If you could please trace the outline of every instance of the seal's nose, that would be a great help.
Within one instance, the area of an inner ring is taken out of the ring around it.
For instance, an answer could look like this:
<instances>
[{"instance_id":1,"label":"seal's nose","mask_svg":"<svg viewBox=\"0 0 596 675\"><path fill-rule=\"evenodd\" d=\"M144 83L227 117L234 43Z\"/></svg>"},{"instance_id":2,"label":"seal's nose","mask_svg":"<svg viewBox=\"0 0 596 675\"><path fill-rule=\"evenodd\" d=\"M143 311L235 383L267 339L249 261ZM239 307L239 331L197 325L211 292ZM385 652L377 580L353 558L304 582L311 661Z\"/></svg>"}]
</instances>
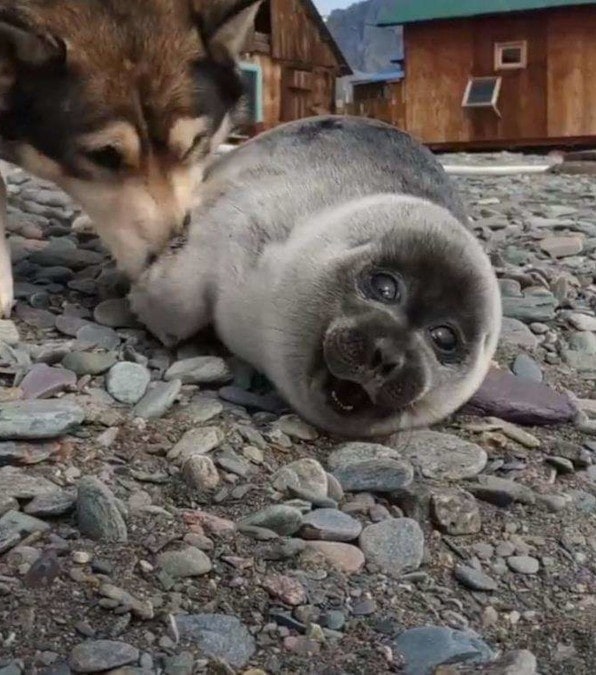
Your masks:
<instances>
[{"instance_id":1,"label":"seal's nose","mask_svg":"<svg viewBox=\"0 0 596 675\"><path fill-rule=\"evenodd\" d=\"M369 366L372 375L377 379L384 382L394 378L403 368L405 361L405 356L403 350L397 341L386 338L382 338L372 341Z\"/></svg>"}]
</instances>

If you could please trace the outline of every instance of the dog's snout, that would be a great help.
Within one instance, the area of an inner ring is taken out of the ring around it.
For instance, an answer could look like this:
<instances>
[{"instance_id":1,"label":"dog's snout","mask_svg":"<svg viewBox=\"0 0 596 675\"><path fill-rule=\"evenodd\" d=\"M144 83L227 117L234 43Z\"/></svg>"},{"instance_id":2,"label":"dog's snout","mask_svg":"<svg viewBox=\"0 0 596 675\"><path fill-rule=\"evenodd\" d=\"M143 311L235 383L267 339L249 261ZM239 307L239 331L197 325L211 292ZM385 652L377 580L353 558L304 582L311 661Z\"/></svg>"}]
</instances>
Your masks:
<instances>
[{"instance_id":1,"label":"dog's snout","mask_svg":"<svg viewBox=\"0 0 596 675\"><path fill-rule=\"evenodd\" d=\"M186 228L190 225L191 221L191 216L190 212L187 212L184 217L182 223L183 227Z\"/></svg>"}]
</instances>

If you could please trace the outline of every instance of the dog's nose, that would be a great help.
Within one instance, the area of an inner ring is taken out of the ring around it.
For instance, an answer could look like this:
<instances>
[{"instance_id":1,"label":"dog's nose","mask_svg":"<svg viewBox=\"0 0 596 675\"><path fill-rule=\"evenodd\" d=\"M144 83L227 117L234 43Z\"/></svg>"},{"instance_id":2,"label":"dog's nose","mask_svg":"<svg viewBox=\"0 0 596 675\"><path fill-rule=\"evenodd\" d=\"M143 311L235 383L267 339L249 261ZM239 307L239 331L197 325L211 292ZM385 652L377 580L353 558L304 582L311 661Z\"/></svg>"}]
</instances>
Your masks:
<instances>
[{"instance_id":1,"label":"dog's nose","mask_svg":"<svg viewBox=\"0 0 596 675\"><path fill-rule=\"evenodd\" d=\"M190 212L187 212L182 222L184 228L187 228L190 224L191 220L191 216Z\"/></svg>"},{"instance_id":2,"label":"dog's nose","mask_svg":"<svg viewBox=\"0 0 596 675\"><path fill-rule=\"evenodd\" d=\"M403 368L405 361L405 357L404 352L396 342L386 338L374 340L371 346L370 365L371 372L377 377L385 381L392 378Z\"/></svg>"}]
</instances>

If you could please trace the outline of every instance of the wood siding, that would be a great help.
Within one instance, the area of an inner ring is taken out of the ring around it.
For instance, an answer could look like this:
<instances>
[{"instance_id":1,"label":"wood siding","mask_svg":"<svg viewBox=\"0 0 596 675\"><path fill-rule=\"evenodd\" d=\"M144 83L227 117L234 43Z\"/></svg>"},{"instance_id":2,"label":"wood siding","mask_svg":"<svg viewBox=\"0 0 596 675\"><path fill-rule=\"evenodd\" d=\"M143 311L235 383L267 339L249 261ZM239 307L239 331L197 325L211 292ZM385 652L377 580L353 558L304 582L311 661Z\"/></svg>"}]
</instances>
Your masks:
<instances>
[{"instance_id":1,"label":"wood siding","mask_svg":"<svg viewBox=\"0 0 596 675\"><path fill-rule=\"evenodd\" d=\"M256 34L252 36L244 59L260 65L263 78L263 128L268 129L280 123L316 114L335 112L335 83L342 67L336 55L325 40L323 33L308 9L307 3L300 0L269 0L271 15L271 35Z\"/></svg>"},{"instance_id":2,"label":"wood siding","mask_svg":"<svg viewBox=\"0 0 596 675\"><path fill-rule=\"evenodd\" d=\"M550 14L548 24L548 102L547 106L548 136L553 137L573 137L596 136L596 7L579 7L572 11L554 11Z\"/></svg>"},{"instance_id":3,"label":"wood siding","mask_svg":"<svg viewBox=\"0 0 596 675\"><path fill-rule=\"evenodd\" d=\"M395 100L396 111L380 109L380 104L372 97L360 103L360 114L387 119L404 119L403 128L420 140L431 145L494 147L541 144L569 139L596 139L596 6L579 6L547 10L410 24L404 28L405 75L402 100ZM464 109L461 104L468 78L501 75L502 81L498 105L500 116L488 108ZM525 41L527 45L527 67L518 69L495 70L494 55L495 43Z\"/></svg>"},{"instance_id":4,"label":"wood siding","mask_svg":"<svg viewBox=\"0 0 596 675\"><path fill-rule=\"evenodd\" d=\"M403 81L396 82L367 84L363 85L354 86L354 101L345 108L345 114L369 117L383 121L403 129L406 123L405 116L405 106Z\"/></svg>"}]
</instances>

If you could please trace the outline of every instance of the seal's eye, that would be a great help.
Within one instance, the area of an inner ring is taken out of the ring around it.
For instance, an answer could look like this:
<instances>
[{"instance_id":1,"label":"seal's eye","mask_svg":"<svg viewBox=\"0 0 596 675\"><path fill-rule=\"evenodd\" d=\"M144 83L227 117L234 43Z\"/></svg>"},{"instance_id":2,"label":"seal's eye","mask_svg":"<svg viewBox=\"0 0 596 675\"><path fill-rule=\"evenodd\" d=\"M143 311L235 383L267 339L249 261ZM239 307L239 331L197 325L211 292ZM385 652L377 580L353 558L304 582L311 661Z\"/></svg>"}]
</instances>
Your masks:
<instances>
[{"instance_id":1,"label":"seal's eye","mask_svg":"<svg viewBox=\"0 0 596 675\"><path fill-rule=\"evenodd\" d=\"M431 329L430 331L430 335L436 349L445 354L453 354L456 350L459 344L458 336L454 330L447 326L439 326Z\"/></svg>"},{"instance_id":2,"label":"seal's eye","mask_svg":"<svg viewBox=\"0 0 596 675\"><path fill-rule=\"evenodd\" d=\"M402 299L401 282L397 277L387 272L379 272L370 275L367 281L366 288L366 294L372 299L388 304L396 304Z\"/></svg>"}]
</instances>

